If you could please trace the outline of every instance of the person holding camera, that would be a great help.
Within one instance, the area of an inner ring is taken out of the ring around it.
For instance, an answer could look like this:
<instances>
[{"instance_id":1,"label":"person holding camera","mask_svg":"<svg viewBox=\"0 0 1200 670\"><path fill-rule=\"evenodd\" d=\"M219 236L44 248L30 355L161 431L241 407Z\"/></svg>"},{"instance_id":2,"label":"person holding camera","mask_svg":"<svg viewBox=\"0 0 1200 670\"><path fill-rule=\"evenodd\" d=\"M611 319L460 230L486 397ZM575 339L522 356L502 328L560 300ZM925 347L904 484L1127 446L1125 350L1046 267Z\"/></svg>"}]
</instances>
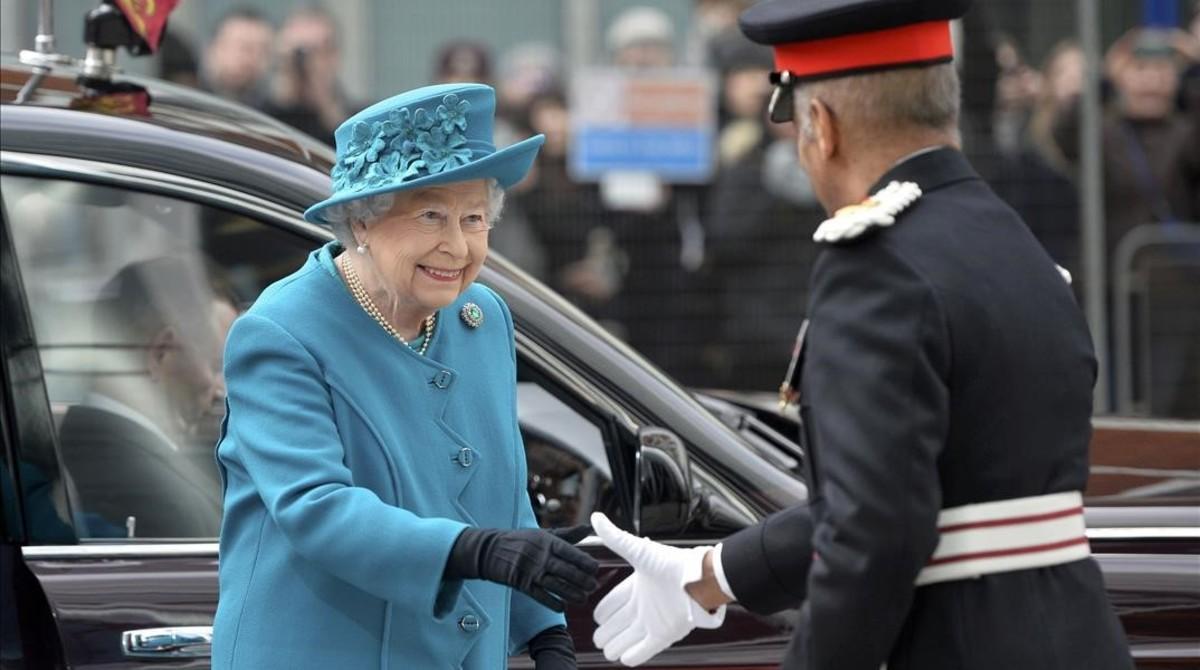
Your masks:
<instances>
[{"instance_id":1,"label":"person holding camera","mask_svg":"<svg viewBox=\"0 0 1200 670\"><path fill-rule=\"evenodd\" d=\"M279 31L277 39L278 60L270 98L265 110L270 115L317 139L332 144L334 131L340 123L363 106L350 100L338 80L340 61L339 31L334 17L321 8L304 8L290 15Z\"/></svg>"}]
</instances>

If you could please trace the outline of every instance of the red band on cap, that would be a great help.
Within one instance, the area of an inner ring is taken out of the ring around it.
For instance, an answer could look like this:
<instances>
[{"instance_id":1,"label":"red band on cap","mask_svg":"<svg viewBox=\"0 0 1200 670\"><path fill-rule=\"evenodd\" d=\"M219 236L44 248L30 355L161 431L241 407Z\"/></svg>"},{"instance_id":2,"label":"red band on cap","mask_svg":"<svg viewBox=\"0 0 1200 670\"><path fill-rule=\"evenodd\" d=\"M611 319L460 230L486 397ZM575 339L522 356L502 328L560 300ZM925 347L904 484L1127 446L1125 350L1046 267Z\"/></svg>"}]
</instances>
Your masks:
<instances>
[{"instance_id":1,"label":"red band on cap","mask_svg":"<svg viewBox=\"0 0 1200 670\"><path fill-rule=\"evenodd\" d=\"M841 72L946 59L953 56L950 22L939 20L908 25L900 27L823 39L774 45L776 70L791 72L797 79Z\"/></svg>"}]
</instances>

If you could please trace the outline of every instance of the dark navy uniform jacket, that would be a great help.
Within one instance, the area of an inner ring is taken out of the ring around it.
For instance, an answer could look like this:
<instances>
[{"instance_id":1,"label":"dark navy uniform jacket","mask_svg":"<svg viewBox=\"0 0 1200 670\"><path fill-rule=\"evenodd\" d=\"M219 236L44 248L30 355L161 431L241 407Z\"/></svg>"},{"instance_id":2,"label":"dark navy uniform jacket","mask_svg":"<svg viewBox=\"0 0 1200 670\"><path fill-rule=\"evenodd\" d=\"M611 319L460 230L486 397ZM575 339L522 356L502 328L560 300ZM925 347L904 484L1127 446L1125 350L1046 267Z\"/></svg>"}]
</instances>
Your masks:
<instances>
[{"instance_id":1,"label":"dark navy uniform jacket","mask_svg":"<svg viewBox=\"0 0 1200 670\"><path fill-rule=\"evenodd\" d=\"M814 268L808 313L810 320L800 388L812 494L809 505L784 511L726 540L721 559L730 587L744 607L766 613L800 605L798 622L784 667L822 670L905 670L1124 669L1133 667L1124 637L1107 597L1094 559L915 587L914 580L936 547L938 510L969 504L1085 489L1096 364L1088 328L1066 282L1020 218L991 191L956 149L941 148L908 158L884 175L874 191L894 180L917 182L924 194L896 218L895 224L825 249Z\"/></svg>"}]
</instances>

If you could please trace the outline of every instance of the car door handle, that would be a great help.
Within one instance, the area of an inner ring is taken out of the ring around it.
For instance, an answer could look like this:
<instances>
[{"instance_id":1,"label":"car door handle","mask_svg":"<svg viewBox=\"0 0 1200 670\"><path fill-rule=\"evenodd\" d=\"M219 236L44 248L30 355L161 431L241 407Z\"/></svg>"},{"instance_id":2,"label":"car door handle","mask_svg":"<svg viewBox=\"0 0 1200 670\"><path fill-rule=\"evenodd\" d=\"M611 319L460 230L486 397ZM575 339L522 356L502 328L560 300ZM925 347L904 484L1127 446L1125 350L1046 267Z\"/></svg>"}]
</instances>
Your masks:
<instances>
[{"instance_id":1,"label":"car door handle","mask_svg":"<svg viewBox=\"0 0 1200 670\"><path fill-rule=\"evenodd\" d=\"M125 631L122 636L122 643L124 654L129 657L150 658L207 658L211 656L212 626L187 626L144 629Z\"/></svg>"}]
</instances>

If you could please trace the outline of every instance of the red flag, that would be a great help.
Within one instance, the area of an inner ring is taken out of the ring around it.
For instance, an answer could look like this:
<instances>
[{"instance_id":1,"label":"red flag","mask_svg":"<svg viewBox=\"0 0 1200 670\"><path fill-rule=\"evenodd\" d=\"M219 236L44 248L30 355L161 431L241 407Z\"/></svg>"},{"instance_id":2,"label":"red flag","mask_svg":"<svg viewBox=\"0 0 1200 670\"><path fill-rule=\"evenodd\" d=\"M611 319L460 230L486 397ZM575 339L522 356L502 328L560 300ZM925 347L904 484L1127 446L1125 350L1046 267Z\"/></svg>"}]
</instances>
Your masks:
<instances>
[{"instance_id":1,"label":"red flag","mask_svg":"<svg viewBox=\"0 0 1200 670\"><path fill-rule=\"evenodd\" d=\"M180 0L116 0L116 5L122 11L133 28L146 42L152 52L157 51L168 16Z\"/></svg>"}]
</instances>

